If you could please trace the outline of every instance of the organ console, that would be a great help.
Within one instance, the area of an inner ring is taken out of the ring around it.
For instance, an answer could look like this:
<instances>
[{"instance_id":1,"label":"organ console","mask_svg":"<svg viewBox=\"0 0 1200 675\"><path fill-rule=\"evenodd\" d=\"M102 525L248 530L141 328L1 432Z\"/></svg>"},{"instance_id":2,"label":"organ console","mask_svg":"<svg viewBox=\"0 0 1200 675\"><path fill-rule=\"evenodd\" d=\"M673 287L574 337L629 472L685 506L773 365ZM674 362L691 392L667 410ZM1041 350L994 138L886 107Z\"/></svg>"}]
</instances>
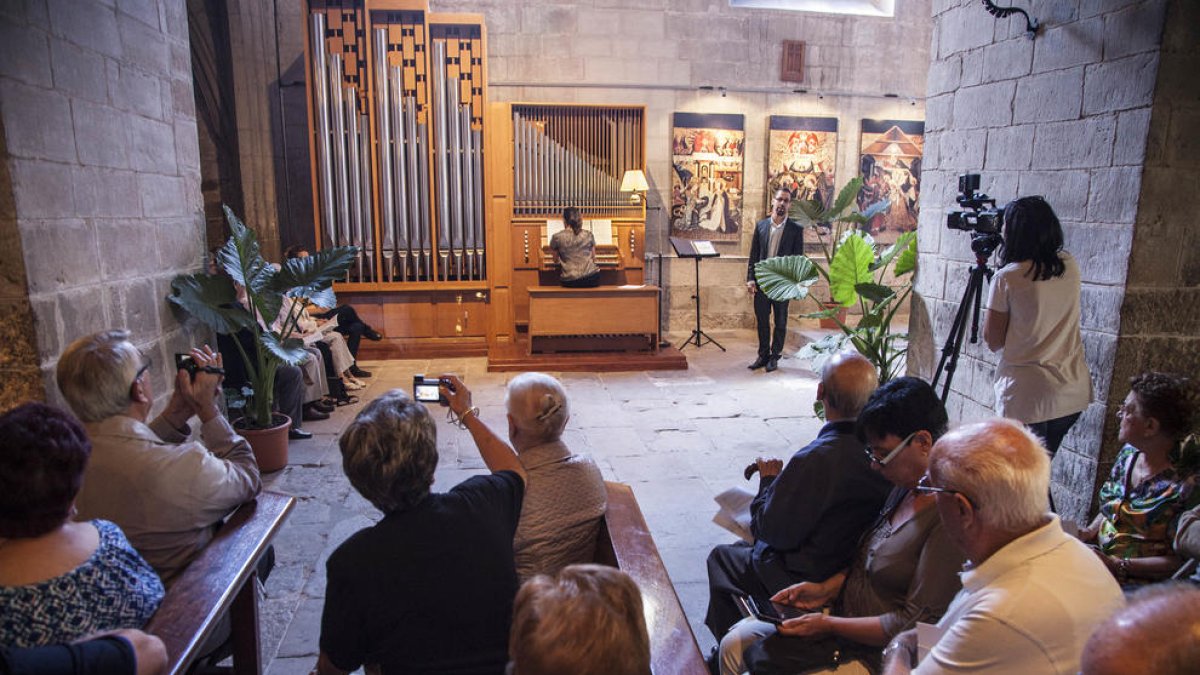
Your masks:
<instances>
[{"instance_id":1,"label":"organ console","mask_svg":"<svg viewBox=\"0 0 1200 675\"><path fill-rule=\"evenodd\" d=\"M354 266L335 287L344 302L353 302L366 321L383 327L385 343L365 347L391 354L432 349L443 353L482 354L490 344L512 343L522 336L528 321L528 287L557 284L557 267L542 243L547 220L560 218L564 207L577 205L585 218L611 220L613 240L596 248L603 285L641 284L646 207L619 190L625 170L645 168L645 110L639 106L487 102L486 31L481 15L430 13L427 0L308 0L306 60L316 242L318 246L353 245L361 250Z\"/></svg>"}]
</instances>

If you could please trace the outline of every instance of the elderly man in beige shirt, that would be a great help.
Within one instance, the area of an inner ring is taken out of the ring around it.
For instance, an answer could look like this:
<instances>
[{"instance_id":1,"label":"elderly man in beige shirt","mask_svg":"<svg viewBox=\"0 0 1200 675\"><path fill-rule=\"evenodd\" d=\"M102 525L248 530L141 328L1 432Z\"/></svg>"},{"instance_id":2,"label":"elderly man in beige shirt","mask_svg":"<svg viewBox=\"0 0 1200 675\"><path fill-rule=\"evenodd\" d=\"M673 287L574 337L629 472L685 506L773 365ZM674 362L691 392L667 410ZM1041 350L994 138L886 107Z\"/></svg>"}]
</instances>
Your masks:
<instances>
[{"instance_id":1,"label":"elderly man in beige shirt","mask_svg":"<svg viewBox=\"0 0 1200 675\"><path fill-rule=\"evenodd\" d=\"M255 497L261 489L260 472L247 441L236 433L217 407L221 376L221 357L208 347L190 352L199 369L193 379L186 370L173 371L175 388L167 406L157 418L147 423L154 398L150 361L129 340L129 332L114 329L75 340L60 357L56 374L59 388L76 415L84 422L93 447L76 504L81 519L103 518L119 525L137 550L168 584L212 538L215 525L241 504ZM189 440L191 416L199 416L201 440Z\"/></svg>"},{"instance_id":2,"label":"elderly man in beige shirt","mask_svg":"<svg viewBox=\"0 0 1200 675\"><path fill-rule=\"evenodd\" d=\"M556 379L548 375L530 372L520 374L508 383L506 398L509 439L527 473L525 495L514 543L516 571L522 581L538 574L554 574L567 565L593 561L601 518L606 510L606 490L600 470L590 457L573 454L560 438L569 418L569 407L565 390ZM465 423L472 416L478 417L478 409L472 408L470 393L458 378L450 378L451 386L446 392L451 410ZM477 445L504 443L485 423L467 425Z\"/></svg>"}]
</instances>

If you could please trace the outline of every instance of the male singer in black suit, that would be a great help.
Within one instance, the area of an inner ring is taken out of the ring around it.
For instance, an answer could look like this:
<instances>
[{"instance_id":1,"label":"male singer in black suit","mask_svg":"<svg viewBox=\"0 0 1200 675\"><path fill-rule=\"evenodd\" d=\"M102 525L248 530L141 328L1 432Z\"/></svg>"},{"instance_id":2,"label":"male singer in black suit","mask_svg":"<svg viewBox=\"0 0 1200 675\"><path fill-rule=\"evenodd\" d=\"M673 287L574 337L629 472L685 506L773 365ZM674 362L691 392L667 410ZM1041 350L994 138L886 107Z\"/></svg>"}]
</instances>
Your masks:
<instances>
[{"instance_id":1,"label":"male singer in black suit","mask_svg":"<svg viewBox=\"0 0 1200 675\"><path fill-rule=\"evenodd\" d=\"M755 264L770 257L799 255L803 254L803 232L800 225L787 217L792 198L790 190L780 188L775 194L772 202L770 216L757 223L751 245L746 283L748 292L752 295L758 335L758 358L748 367L753 370L765 367L767 372L776 371L786 337L788 301L775 302L758 291L755 279ZM773 313L775 325L772 332L770 325L770 318Z\"/></svg>"}]
</instances>

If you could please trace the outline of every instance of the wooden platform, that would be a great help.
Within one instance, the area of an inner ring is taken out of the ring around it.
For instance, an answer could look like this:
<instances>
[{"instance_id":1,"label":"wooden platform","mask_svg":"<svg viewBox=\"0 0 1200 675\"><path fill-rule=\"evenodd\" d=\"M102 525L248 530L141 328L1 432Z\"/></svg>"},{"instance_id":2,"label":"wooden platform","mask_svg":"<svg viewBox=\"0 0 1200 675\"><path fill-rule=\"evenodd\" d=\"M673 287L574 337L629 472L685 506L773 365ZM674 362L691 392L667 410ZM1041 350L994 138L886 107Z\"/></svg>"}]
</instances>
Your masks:
<instances>
[{"instance_id":1,"label":"wooden platform","mask_svg":"<svg viewBox=\"0 0 1200 675\"><path fill-rule=\"evenodd\" d=\"M552 371L559 372L617 372L651 370L685 370L689 367L685 356L675 347L664 347L655 352L645 351L637 352L623 351L528 353L527 338L522 337L516 343L492 346L488 352L488 372Z\"/></svg>"}]
</instances>

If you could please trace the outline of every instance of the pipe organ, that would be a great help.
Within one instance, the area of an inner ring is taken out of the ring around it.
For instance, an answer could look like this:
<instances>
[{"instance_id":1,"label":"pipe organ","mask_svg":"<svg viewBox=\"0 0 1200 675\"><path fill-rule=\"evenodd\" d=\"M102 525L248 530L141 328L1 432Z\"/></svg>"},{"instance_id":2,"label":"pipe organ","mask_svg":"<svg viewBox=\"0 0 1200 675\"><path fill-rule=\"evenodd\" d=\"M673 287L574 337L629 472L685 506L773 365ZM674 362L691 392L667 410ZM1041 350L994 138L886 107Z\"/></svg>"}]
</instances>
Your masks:
<instances>
[{"instance_id":1,"label":"pipe organ","mask_svg":"<svg viewBox=\"0 0 1200 675\"><path fill-rule=\"evenodd\" d=\"M483 170L484 51L483 26L477 16L428 14L424 4L410 1L310 0L308 60L317 230L321 246L354 245L363 250L346 280L352 288L397 289L409 284L442 285L447 282L479 282L486 281Z\"/></svg>"},{"instance_id":2,"label":"pipe organ","mask_svg":"<svg viewBox=\"0 0 1200 675\"><path fill-rule=\"evenodd\" d=\"M547 219L559 219L565 206L578 206L586 219L610 221L613 241L596 249L604 284L641 284L645 207L618 190L626 170L645 168L645 110L639 106L487 103L486 30L480 15L431 13L426 0L307 0L306 67L316 240L319 246L354 245L361 251L345 279L334 284L342 301L353 303L366 321L380 327L387 340L363 347L377 356L419 351L458 354L484 353L490 345L516 342L528 319L528 287L557 284L557 270L541 249Z\"/></svg>"}]
</instances>

